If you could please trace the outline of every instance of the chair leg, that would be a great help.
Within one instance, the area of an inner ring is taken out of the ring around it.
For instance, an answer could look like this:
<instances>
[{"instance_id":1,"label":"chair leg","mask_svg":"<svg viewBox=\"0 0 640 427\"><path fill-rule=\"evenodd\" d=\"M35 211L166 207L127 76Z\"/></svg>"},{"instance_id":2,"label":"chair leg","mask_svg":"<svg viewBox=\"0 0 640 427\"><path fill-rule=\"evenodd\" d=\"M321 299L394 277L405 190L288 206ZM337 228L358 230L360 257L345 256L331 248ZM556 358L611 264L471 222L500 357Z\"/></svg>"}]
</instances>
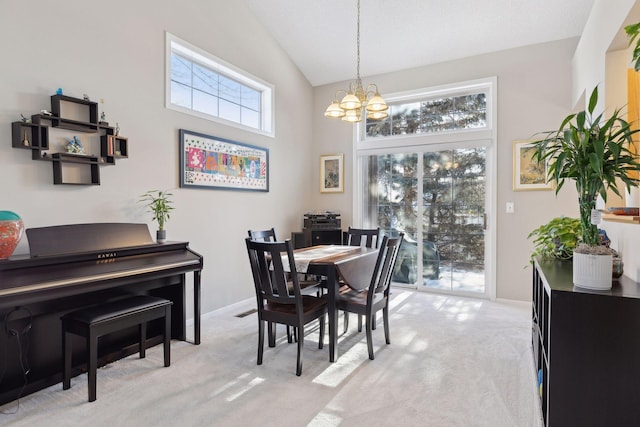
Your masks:
<instances>
[{"instance_id":1,"label":"chair leg","mask_svg":"<svg viewBox=\"0 0 640 427\"><path fill-rule=\"evenodd\" d=\"M264 321L260 319L259 318L258 339L258 348L257 361L257 365L261 365L262 363L263 356L264 334Z\"/></svg>"},{"instance_id":2,"label":"chair leg","mask_svg":"<svg viewBox=\"0 0 640 427\"><path fill-rule=\"evenodd\" d=\"M345 311L344 312L344 326L343 333L346 333L348 329L349 317L349 312Z\"/></svg>"},{"instance_id":3,"label":"chair leg","mask_svg":"<svg viewBox=\"0 0 640 427\"><path fill-rule=\"evenodd\" d=\"M383 314L384 328L386 344L390 344L389 323L389 315L388 306L383 307Z\"/></svg>"},{"instance_id":4,"label":"chair leg","mask_svg":"<svg viewBox=\"0 0 640 427\"><path fill-rule=\"evenodd\" d=\"M358 332L362 332L362 315L360 314L358 314Z\"/></svg>"},{"instance_id":5,"label":"chair leg","mask_svg":"<svg viewBox=\"0 0 640 427\"><path fill-rule=\"evenodd\" d=\"M298 331L298 335L297 358L297 362L296 375L300 377L302 370L302 361L304 341L304 327L302 324L300 327L295 329Z\"/></svg>"},{"instance_id":6,"label":"chair leg","mask_svg":"<svg viewBox=\"0 0 640 427\"><path fill-rule=\"evenodd\" d=\"M319 340L319 349L323 348L324 337L325 327L325 317L324 315L319 318L320 325L319 323L319 335L320 333Z\"/></svg>"},{"instance_id":7,"label":"chair leg","mask_svg":"<svg viewBox=\"0 0 640 427\"><path fill-rule=\"evenodd\" d=\"M373 315L366 315L365 319L366 325L365 324L366 333L367 345L368 347L369 359L374 360L374 355L372 339L372 337Z\"/></svg>"},{"instance_id":8,"label":"chair leg","mask_svg":"<svg viewBox=\"0 0 640 427\"><path fill-rule=\"evenodd\" d=\"M268 322L268 346L271 347L275 347L276 331L276 324L272 322Z\"/></svg>"},{"instance_id":9,"label":"chair leg","mask_svg":"<svg viewBox=\"0 0 640 427\"><path fill-rule=\"evenodd\" d=\"M376 317L376 313L372 313L372 330L375 330L376 328L376 322L377 324Z\"/></svg>"}]
</instances>

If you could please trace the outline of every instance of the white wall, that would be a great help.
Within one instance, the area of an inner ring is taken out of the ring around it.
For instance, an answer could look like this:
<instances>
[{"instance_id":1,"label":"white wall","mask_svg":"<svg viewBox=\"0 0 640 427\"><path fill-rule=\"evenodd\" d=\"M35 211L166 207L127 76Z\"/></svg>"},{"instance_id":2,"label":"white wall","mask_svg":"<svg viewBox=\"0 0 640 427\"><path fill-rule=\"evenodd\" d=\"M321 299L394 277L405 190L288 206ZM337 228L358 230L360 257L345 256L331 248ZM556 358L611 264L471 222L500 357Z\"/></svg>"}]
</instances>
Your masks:
<instances>
[{"instance_id":1,"label":"white wall","mask_svg":"<svg viewBox=\"0 0 640 427\"><path fill-rule=\"evenodd\" d=\"M305 207L309 205L309 188L316 188L307 159L315 157L311 147L311 117L312 91L308 82L242 2L219 0L192 0L185 2L166 0L90 2L83 0L52 2L28 0L19 2L0 2L0 51L3 56L0 77L0 209L14 211L22 216L27 228L74 223L103 222L147 222L153 234L156 226L137 202L139 195L150 189L174 189L176 210L167 226L169 240L190 241L193 248L204 256L203 289L203 312L255 295L243 240L248 229L274 227L283 238L300 228ZM164 109L165 30L275 85L276 137L270 138ZM59 86L70 96L82 97L85 92L95 101L104 98L104 110L110 123L119 122L122 135L129 137L129 158L101 168L101 186L53 186L50 162L31 161L30 151L11 148L11 122L19 120L20 112L28 116L50 106L50 97ZM181 128L265 147L270 150L270 193L190 189L178 189L178 132ZM28 253L27 238L23 239L16 253Z\"/></svg>"},{"instance_id":2,"label":"white wall","mask_svg":"<svg viewBox=\"0 0 640 427\"><path fill-rule=\"evenodd\" d=\"M512 141L531 138L535 133L555 129L571 109L571 62L578 39L570 39L468 58L395 73L363 78L364 83L376 82L383 94L441 85L494 76L498 78L498 103L497 180L498 184L497 205L491 214L497 215L497 298L530 300L531 269L526 268L532 246L526 237L530 231L554 217L563 214L577 216L578 212L575 190L571 188L563 189L557 198L553 191L516 192L512 191ZM351 176L353 165L352 143L353 139L352 126L337 120L324 118L322 114L337 89L347 87L347 82L314 88L313 128L314 132L313 153L316 157L325 153L345 152L345 176ZM315 207L341 210L345 228L352 220L352 204L353 182L350 178L345 184L345 194L320 195L315 200ZM503 213L506 201L515 202L515 214ZM316 177L319 165L314 165Z\"/></svg>"},{"instance_id":3,"label":"white wall","mask_svg":"<svg viewBox=\"0 0 640 427\"><path fill-rule=\"evenodd\" d=\"M578 109L585 109L584 105L577 105L581 98L585 100L585 106L588 101L588 96L593 88L605 82L606 54L617 36L624 39L621 43L627 43L626 38L620 34L623 26L632 22L636 22L639 6L636 0L595 0L573 59L572 102ZM625 19L633 20L625 23Z\"/></svg>"},{"instance_id":4,"label":"white wall","mask_svg":"<svg viewBox=\"0 0 640 427\"><path fill-rule=\"evenodd\" d=\"M600 89L605 92L605 105L600 105L600 109L606 109L606 115L610 114L616 108L625 108L627 101L627 69L630 57L630 48L627 48L628 40L623 30L624 26L637 22L640 18L640 2L632 0L596 0L574 58L573 99L577 101L581 94L589 93L594 86L600 84ZM599 226L605 230L611 240L611 246L619 251L625 264L624 275L635 281L640 281L640 261L637 256L640 239L640 225L608 221L603 221ZM608 196L608 206L625 205L614 196ZM577 108L583 109L584 105L576 105ZM587 96L584 102L588 102Z\"/></svg>"}]
</instances>

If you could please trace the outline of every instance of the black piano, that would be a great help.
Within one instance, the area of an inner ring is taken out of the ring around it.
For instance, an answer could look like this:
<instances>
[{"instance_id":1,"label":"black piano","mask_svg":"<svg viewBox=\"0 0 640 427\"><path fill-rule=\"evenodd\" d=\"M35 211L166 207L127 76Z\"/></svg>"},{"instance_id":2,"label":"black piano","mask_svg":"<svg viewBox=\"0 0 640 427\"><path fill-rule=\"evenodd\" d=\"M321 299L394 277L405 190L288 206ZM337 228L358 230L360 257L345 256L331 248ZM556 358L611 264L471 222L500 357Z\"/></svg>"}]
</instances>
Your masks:
<instances>
[{"instance_id":1,"label":"black piano","mask_svg":"<svg viewBox=\"0 0 640 427\"><path fill-rule=\"evenodd\" d=\"M193 271L193 286L194 344L200 344L200 279L203 266L203 257L189 248L187 242L170 242L158 244L153 241L146 224L120 223L92 223L26 229L31 254L14 256L0 262L0 372L6 364L4 376L0 378L0 405L59 382L62 378L61 315L72 310L134 295L153 295L172 300L172 339L187 340L186 319L187 312L186 274ZM99 366L137 352L137 327L101 338L99 346ZM74 344L74 360L73 375L87 371L84 343L80 340ZM147 343L152 346L161 342L161 323L148 325Z\"/></svg>"}]
</instances>

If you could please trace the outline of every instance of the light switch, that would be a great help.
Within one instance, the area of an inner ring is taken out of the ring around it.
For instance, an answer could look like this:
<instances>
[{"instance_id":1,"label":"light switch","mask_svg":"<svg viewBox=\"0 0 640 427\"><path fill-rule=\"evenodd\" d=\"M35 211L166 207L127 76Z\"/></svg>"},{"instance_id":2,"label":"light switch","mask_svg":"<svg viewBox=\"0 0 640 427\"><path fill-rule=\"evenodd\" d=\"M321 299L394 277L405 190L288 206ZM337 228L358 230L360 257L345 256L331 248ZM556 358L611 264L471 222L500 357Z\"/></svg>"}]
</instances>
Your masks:
<instances>
[{"instance_id":1,"label":"light switch","mask_svg":"<svg viewBox=\"0 0 640 427\"><path fill-rule=\"evenodd\" d=\"M506 202L506 210L505 208L506 213L508 213L513 214L515 210L514 202Z\"/></svg>"}]
</instances>

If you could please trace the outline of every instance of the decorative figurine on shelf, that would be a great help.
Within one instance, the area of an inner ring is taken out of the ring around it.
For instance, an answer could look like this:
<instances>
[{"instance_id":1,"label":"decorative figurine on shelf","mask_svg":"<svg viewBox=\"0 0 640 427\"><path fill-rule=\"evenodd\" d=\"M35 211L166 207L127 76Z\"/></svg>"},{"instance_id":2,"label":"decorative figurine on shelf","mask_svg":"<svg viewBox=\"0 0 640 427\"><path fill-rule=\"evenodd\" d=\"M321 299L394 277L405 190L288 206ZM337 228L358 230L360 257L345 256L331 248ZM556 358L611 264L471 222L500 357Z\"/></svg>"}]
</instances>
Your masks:
<instances>
[{"instance_id":1,"label":"decorative figurine on shelf","mask_svg":"<svg viewBox=\"0 0 640 427\"><path fill-rule=\"evenodd\" d=\"M115 136L119 136L120 129L119 124L120 123L116 123L115 134Z\"/></svg>"},{"instance_id":2,"label":"decorative figurine on shelf","mask_svg":"<svg viewBox=\"0 0 640 427\"><path fill-rule=\"evenodd\" d=\"M20 114L21 116L21 121L26 124L31 123L31 119L26 117L22 114Z\"/></svg>"},{"instance_id":3,"label":"decorative figurine on shelf","mask_svg":"<svg viewBox=\"0 0 640 427\"><path fill-rule=\"evenodd\" d=\"M87 101L91 101L90 100L89 96L85 93L84 95L83 93L83 100Z\"/></svg>"},{"instance_id":4,"label":"decorative figurine on shelf","mask_svg":"<svg viewBox=\"0 0 640 427\"><path fill-rule=\"evenodd\" d=\"M105 112L101 112L100 117L100 119L99 124L101 125L108 126L108 122L106 120L106 116Z\"/></svg>"},{"instance_id":5,"label":"decorative figurine on shelf","mask_svg":"<svg viewBox=\"0 0 640 427\"><path fill-rule=\"evenodd\" d=\"M30 146L30 141L28 139L27 132L25 129L24 136L24 137L22 141L22 145L25 146Z\"/></svg>"},{"instance_id":6,"label":"decorative figurine on shelf","mask_svg":"<svg viewBox=\"0 0 640 427\"><path fill-rule=\"evenodd\" d=\"M50 116L52 116L52 113L46 109L43 109L39 112L43 115Z\"/></svg>"},{"instance_id":7,"label":"decorative figurine on shelf","mask_svg":"<svg viewBox=\"0 0 640 427\"><path fill-rule=\"evenodd\" d=\"M65 147L67 152L69 153L80 154L84 154L84 147L83 147L81 142L77 136L73 136L73 138L69 141Z\"/></svg>"},{"instance_id":8,"label":"decorative figurine on shelf","mask_svg":"<svg viewBox=\"0 0 640 427\"><path fill-rule=\"evenodd\" d=\"M59 95L63 95L63 91L62 88L59 88L56 90L56 94Z\"/></svg>"}]
</instances>

